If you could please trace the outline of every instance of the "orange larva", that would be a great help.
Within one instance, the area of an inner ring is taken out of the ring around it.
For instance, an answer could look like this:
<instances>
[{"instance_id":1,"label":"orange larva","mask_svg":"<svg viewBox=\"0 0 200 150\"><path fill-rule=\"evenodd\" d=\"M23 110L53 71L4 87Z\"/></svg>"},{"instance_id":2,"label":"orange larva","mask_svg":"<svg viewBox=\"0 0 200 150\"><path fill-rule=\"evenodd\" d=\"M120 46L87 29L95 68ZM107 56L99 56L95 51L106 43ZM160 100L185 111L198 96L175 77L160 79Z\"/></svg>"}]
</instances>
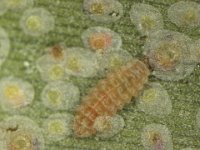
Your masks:
<instances>
[{"instance_id":1,"label":"orange larva","mask_svg":"<svg viewBox=\"0 0 200 150\"><path fill-rule=\"evenodd\" d=\"M92 89L87 96L83 98L83 102L78 108L76 112L73 126L74 132L77 137L87 137L95 134L96 132L93 126L96 118L103 115L112 116L116 114L118 110L122 109L124 105L130 102L132 98L138 96L140 91L143 89L144 84L148 81L148 77L150 72L147 66L141 61L135 59L124 66L113 72L108 74L105 79L101 80L96 87L92 88Z\"/></svg>"}]
</instances>

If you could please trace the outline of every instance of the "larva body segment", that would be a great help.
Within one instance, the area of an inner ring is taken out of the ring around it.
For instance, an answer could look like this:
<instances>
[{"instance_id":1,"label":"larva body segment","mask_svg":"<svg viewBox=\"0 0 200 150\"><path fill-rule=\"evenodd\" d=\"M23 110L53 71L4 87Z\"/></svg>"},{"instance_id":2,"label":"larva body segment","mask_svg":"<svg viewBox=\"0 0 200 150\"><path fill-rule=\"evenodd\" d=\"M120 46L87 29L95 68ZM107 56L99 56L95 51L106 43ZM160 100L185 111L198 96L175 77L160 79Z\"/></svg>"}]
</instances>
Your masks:
<instances>
[{"instance_id":1,"label":"larva body segment","mask_svg":"<svg viewBox=\"0 0 200 150\"><path fill-rule=\"evenodd\" d=\"M96 133L96 131L93 126L96 118L104 115L108 116L112 116L116 114L118 110L122 109L124 105L130 102L132 97L136 97L145 84L148 80L148 76L150 72L147 66L142 62L136 59L131 62L115 71L107 75L105 79L101 80L89 93L83 100L83 103L79 107L76 112L73 126L75 135L78 137L87 137L92 135Z\"/></svg>"}]
</instances>

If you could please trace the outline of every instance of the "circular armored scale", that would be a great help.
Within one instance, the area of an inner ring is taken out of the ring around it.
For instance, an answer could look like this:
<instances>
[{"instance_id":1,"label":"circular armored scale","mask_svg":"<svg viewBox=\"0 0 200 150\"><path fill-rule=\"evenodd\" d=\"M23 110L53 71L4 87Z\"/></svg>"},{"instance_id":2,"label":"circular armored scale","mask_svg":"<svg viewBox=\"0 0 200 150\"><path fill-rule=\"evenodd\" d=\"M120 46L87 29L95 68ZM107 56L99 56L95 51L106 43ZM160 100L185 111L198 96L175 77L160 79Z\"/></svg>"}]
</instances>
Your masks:
<instances>
[{"instance_id":1,"label":"circular armored scale","mask_svg":"<svg viewBox=\"0 0 200 150\"><path fill-rule=\"evenodd\" d=\"M123 14L123 7L121 3L120 3L116 0L84 0L83 5L83 10L88 17L95 21L100 22L108 23L110 22L114 22L121 18Z\"/></svg>"},{"instance_id":2,"label":"circular armored scale","mask_svg":"<svg viewBox=\"0 0 200 150\"><path fill-rule=\"evenodd\" d=\"M178 26L179 27L183 27L192 28L200 26L200 5L198 3L190 1L179 1L170 6L170 8L168 10L168 16L171 22L172 22Z\"/></svg>"},{"instance_id":3,"label":"circular armored scale","mask_svg":"<svg viewBox=\"0 0 200 150\"><path fill-rule=\"evenodd\" d=\"M153 75L163 80L172 80L174 81L179 80L184 78L192 72L195 66L195 62L192 53L192 47L191 49L192 40L187 36L181 33L168 30L159 30L157 31L152 33L149 37L144 46L144 55L149 59L149 63L150 65L153 69Z\"/></svg>"}]
</instances>

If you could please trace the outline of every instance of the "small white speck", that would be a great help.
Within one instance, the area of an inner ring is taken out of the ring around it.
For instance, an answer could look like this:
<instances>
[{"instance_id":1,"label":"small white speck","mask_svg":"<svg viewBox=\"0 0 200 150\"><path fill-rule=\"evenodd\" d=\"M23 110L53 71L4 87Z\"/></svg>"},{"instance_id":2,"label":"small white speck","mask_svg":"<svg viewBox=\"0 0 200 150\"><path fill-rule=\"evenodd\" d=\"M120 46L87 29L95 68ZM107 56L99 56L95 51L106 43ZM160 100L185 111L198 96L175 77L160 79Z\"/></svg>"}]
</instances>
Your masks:
<instances>
[{"instance_id":1,"label":"small white speck","mask_svg":"<svg viewBox=\"0 0 200 150\"><path fill-rule=\"evenodd\" d=\"M31 64L27 61L24 61L24 65L25 67L29 67L30 65Z\"/></svg>"}]
</instances>

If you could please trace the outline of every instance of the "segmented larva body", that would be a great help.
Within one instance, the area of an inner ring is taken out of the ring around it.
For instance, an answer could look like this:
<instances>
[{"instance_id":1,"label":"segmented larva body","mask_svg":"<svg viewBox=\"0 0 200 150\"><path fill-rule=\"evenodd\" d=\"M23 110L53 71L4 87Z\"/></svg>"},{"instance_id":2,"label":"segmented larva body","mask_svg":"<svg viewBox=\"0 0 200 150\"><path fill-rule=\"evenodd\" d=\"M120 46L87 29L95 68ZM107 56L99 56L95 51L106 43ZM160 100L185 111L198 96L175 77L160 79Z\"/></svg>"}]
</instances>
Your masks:
<instances>
[{"instance_id":1,"label":"segmented larva body","mask_svg":"<svg viewBox=\"0 0 200 150\"><path fill-rule=\"evenodd\" d=\"M123 108L123 106L131 101L132 97L136 97L142 89L144 85L148 80L148 75L149 77L150 72L147 66L141 61L135 59L124 66L113 72L108 74L105 79L101 80L97 85L97 86L92 89L86 97L84 97L83 102L79 107L76 112L75 117L73 128L74 128L74 132L77 137L87 137L95 134L96 130L94 129L93 125L97 117L105 115L107 116L111 116L115 115L117 111Z\"/></svg>"}]
</instances>

